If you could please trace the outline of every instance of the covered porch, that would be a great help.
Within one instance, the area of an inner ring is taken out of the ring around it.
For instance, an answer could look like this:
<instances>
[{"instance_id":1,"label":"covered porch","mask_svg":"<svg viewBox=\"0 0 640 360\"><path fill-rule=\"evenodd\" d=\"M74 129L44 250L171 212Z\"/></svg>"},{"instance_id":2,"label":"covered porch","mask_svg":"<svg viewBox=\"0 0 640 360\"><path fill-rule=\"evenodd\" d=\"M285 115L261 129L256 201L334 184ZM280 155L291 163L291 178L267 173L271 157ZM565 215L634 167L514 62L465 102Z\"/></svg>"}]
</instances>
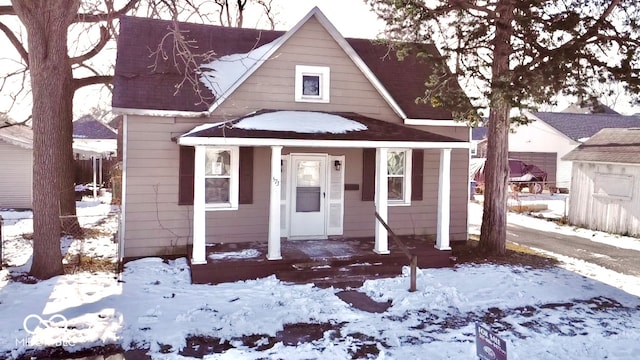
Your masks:
<instances>
[{"instance_id":1,"label":"covered porch","mask_svg":"<svg viewBox=\"0 0 640 360\"><path fill-rule=\"evenodd\" d=\"M401 275L403 267L408 265L408 260L400 248L393 241L389 247L389 254L380 255L371 251L375 238L337 238L317 240L283 241L281 246L282 260L278 261L267 260L268 244L264 242L214 244L207 246L207 262L203 264L191 264L191 283L206 284L216 284L262 278L275 275L279 280L294 283L312 283L320 287L328 287L332 286L337 288L358 287L367 279L390 277ZM418 268L438 268L451 266L455 262L450 250L437 250L434 241L420 237L406 236L401 239L418 259Z\"/></svg>"},{"instance_id":2,"label":"covered porch","mask_svg":"<svg viewBox=\"0 0 640 360\"><path fill-rule=\"evenodd\" d=\"M411 151L430 149L439 151L439 168L431 169L437 171L438 179L437 203L430 205L437 210L437 227L432 241L419 243L431 253L441 252L435 267L447 263L450 255L451 177L451 150L468 148L468 142L351 113L326 113L299 111L261 111L226 122L199 126L178 138L179 145L195 147L193 207L193 242L191 250L191 262L193 267L205 265L211 268L217 258L208 253L219 245L206 245L207 211L238 211L238 186L234 179L239 162L238 147L258 147L270 150L270 163L263 173L268 172L268 203L264 208L268 226L264 240L251 243L258 253L261 264L274 263L268 266L274 274L279 267L286 268L301 260L300 253L307 254L292 241L316 241L315 246L329 246L337 250L336 258L342 256L340 252L349 253L346 243L337 247L338 241L345 241L344 224L344 213L349 207L345 200L344 166L348 166L343 157L318 154L294 154L310 164L317 164L324 172L317 176L322 184L317 186L317 192L312 194L290 191L295 177L283 177L285 167L301 169L292 157L286 158L282 148L309 148L320 152L324 149L356 149L373 151L370 179L374 180L372 206L382 221L389 222L389 206L403 206L411 209L410 187L399 187L404 194L399 196L393 186L398 183L391 175L389 164L389 154L406 151L404 171L410 171ZM353 248L381 258L391 255L391 248L387 229L372 216L368 239ZM208 188L212 184L222 184L224 194L222 203L212 203ZM295 205L305 196L314 196L316 204ZM315 232L305 233L308 228L316 227L319 222L323 223ZM289 204L283 207L283 198L290 196ZM322 212L319 217L314 214L316 205ZM406 182L410 182L411 173L404 173ZM262 269L254 268L254 274L263 274ZM420 158L420 172L425 162ZM433 267L424 261L423 266ZM320 240L332 241L323 244ZM200 279L196 273L194 280ZM292 161L295 166L286 164ZM244 245L228 244L238 247Z\"/></svg>"}]
</instances>

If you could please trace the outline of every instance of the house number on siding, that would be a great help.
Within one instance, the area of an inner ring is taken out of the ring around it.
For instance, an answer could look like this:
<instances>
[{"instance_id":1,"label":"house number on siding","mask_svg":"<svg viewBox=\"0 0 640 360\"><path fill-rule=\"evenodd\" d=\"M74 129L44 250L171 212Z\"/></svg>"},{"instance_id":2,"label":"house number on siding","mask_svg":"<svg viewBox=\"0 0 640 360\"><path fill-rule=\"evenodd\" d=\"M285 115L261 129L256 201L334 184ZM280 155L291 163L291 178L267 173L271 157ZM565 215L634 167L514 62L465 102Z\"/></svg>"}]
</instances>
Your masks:
<instances>
[{"instance_id":1,"label":"house number on siding","mask_svg":"<svg viewBox=\"0 0 640 360\"><path fill-rule=\"evenodd\" d=\"M273 176L272 180L275 185L276 186L280 186L280 180L274 177Z\"/></svg>"}]
</instances>

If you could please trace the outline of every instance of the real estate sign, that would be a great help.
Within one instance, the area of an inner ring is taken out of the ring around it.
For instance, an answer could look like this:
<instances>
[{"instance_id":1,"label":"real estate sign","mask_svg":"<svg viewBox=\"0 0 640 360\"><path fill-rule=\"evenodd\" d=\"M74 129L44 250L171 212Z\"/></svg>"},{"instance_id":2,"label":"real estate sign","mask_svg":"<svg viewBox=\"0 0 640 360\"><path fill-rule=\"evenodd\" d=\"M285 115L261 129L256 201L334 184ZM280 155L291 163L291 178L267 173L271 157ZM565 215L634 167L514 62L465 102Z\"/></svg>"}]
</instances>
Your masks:
<instances>
[{"instance_id":1,"label":"real estate sign","mask_svg":"<svg viewBox=\"0 0 640 360\"><path fill-rule=\"evenodd\" d=\"M482 360L507 360L507 351L506 342L495 334L488 328L476 321L476 344L477 356Z\"/></svg>"}]
</instances>

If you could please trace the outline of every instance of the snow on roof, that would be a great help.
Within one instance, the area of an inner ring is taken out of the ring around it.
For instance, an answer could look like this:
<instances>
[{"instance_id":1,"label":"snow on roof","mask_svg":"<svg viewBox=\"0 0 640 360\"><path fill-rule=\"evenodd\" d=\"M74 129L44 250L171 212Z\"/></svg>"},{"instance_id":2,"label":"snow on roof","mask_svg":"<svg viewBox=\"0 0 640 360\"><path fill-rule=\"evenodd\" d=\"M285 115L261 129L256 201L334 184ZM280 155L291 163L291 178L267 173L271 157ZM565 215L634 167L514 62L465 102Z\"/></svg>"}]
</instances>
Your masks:
<instances>
[{"instance_id":1,"label":"snow on roof","mask_svg":"<svg viewBox=\"0 0 640 360\"><path fill-rule=\"evenodd\" d=\"M117 151L117 141L114 139L79 139L75 138L77 139L73 139L73 148L74 152L79 153L90 156L108 154L115 154Z\"/></svg>"},{"instance_id":2,"label":"snow on roof","mask_svg":"<svg viewBox=\"0 0 640 360\"><path fill-rule=\"evenodd\" d=\"M301 133L319 133L342 134L349 132L367 130L367 127L361 123L338 115L316 112L292 111L278 111L265 113L243 119L232 127L247 130L283 131Z\"/></svg>"},{"instance_id":3,"label":"snow on roof","mask_svg":"<svg viewBox=\"0 0 640 360\"><path fill-rule=\"evenodd\" d=\"M251 68L259 62L264 61L263 57L278 43L279 37L277 39L252 50L247 53L232 54L223 56L209 63L199 66L203 71L200 80L218 98L224 94Z\"/></svg>"},{"instance_id":4,"label":"snow on roof","mask_svg":"<svg viewBox=\"0 0 640 360\"><path fill-rule=\"evenodd\" d=\"M209 129L215 127L219 126L225 123L226 122L217 122L215 123L208 123L196 126L188 132L182 135L183 136L187 136L194 133Z\"/></svg>"},{"instance_id":5,"label":"snow on roof","mask_svg":"<svg viewBox=\"0 0 640 360\"><path fill-rule=\"evenodd\" d=\"M33 149L33 133L32 129L25 125L17 124L11 124L10 126L2 127L0 129L0 140L9 144L27 149Z\"/></svg>"}]
</instances>

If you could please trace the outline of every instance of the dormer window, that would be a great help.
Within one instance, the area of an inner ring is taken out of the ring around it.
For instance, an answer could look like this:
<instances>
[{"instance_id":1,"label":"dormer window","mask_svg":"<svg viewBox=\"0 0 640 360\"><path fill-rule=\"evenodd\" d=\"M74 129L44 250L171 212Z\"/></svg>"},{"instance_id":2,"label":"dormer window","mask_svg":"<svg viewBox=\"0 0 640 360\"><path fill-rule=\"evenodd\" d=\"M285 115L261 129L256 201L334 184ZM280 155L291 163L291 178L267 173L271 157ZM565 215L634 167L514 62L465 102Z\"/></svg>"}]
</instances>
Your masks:
<instances>
[{"instance_id":1,"label":"dormer window","mask_svg":"<svg viewBox=\"0 0 640 360\"><path fill-rule=\"evenodd\" d=\"M295 102L309 102L330 103L330 71L329 67L311 66L297 65L295 69Z\"/></svg>"}]
</instances>

